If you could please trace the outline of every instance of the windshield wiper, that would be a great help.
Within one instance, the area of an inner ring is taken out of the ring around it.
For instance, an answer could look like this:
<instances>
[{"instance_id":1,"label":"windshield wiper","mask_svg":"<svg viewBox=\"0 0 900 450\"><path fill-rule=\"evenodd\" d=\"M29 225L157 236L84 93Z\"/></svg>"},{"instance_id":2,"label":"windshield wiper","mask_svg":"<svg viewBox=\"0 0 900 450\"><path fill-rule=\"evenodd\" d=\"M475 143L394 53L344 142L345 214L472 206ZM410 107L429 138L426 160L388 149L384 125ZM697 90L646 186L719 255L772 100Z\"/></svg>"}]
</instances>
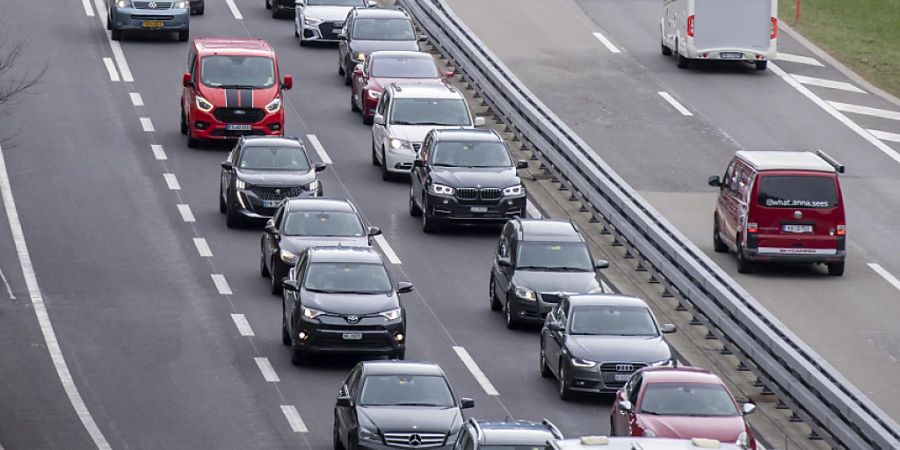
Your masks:
<instances>
[{"instance_id":1,"label":"windshield wiper","mask_svg":"<svg viewBox=\"0 0 900 450\"><path fill-rule=\"evenodd\" d=\"M591 271L588 269L577 267L553 266L555 267L547 267L547 270L553 271L570 272L587 272Z\"/></svg>"},{"instance_id":2,"label":"windshield wiper","mask_svg":"<svg viewBox=\"0 0 900 450\"><path fill-rule=\"evenodd\" d=\"M433 403L428 403L408 402L403 402L399 403L395 403L392 405L397 406L420 406L433 407L444 406L446 405L442 405Z\"/></svg>"},{"instance_id":3,"label":"windshield wiper","mask_svg":"<svg viewBox=\"0 0 900 450\"><path fill-rule=\"evenodd\" d=\"M516 269L525 270L553 270L553 268L552 267L542 266L530 265L526 265L524 266L517 266Z\"/></svg>"}]
</instances>

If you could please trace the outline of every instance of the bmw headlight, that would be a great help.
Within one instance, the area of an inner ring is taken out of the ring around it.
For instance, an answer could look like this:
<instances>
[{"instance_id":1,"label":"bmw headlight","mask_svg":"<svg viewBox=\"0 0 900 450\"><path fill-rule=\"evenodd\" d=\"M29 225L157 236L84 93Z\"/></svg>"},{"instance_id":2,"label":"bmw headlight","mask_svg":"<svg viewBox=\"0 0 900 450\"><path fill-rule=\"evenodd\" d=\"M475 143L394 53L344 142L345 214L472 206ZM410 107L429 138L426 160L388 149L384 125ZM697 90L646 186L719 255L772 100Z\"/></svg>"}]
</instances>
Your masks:
<instances>
[{"instance_id":1,"label":"bmw headlight","mask_svg":"<svg viewBox=\"0 0 900 450\"><path fill-rule=\"evenodd\" d=\"M653 431L649 429L645 429L643 433L643 437L653 438L657 437L657 434Z\"/></svg>"},{"instance_id":2,"label":"bmw headlight","mask_svg":"<svg viewBox=\"0 0 900 450\"><path fill-rule=\"evenodd\" d=\"M396 320L400 319L402 315L402 310L399 308L394 309L379 313L381 316L390 321Z\"/></svg>"},{"instance_id":3,"label":"bmw headlight","mask_svg":"<svg viewBox=\"0 0 900 450\"><path fill-rule=\"evenodd\" d=\"M123 8L131 6L131 1L129 0L118 0L115 2L115 6L119 8Z\"/></svg>"},{"instance_id":4,"label":"bmw headlight","mask_svg":"<svg viewBox=\"0 0 900 450\"><path fill-rule=\"evenodd\" d=\"M429 190L432 194L441 195L452 195L455 193L455 189L451 187L439 184L434 183L429 186Z\"/></svg>"},{"instance_id":5,"label":"bmw headlight","mask_svg":"<svg viewBox=\"0 0 900 450\"><path fill-rule=\"evenodd\" d=\"M281 260L285 263L289 264L293 264L297 257L297 255L287 250L283 249L281 249L279 253L280 255Z\"/></svg>"},{"instance_id":6,"label":"bmw headlight","mask_svg":"<svg viewBox=\"0 0 900 450\"><path fill-rule=\"evenodd\" d=\"M591 368L596 366L597 362L585 359L572 357L571 363L573 367L584 368Z\"/></svg>"},{"instance_id":7,"label":"bmw headlight","mask_svg":"<svg viewBox=\"0 0 900 450\"><path fill-rule=\"evenodd\" d=\"M303 21L304 25L311 25L309 26L321 24L323 20L321 19L305 16Z\"/></svg>"},{"instance_id":8,"label":"bmw headlight","mask_svg":"<svg viewBox=\"0 0 900 450\"><path fill-rule=\"evenodd\" d=\"M301 309L303 317L307 319L314 319L324 314L324 312L310 308L305 307L301 306Z\"/></svg>"},{"instance_id":9,"label":"bmw headlight","mask_svg":"<svg viewBox=\"0 0 900 450\"><path fill-rule=\"evenodd\" d=\"M391 138L390 140L390 144L391 148L395 149L404 148L411 149L412 147L409 141L399 139L395 138Z\"/></svg>"},{"instance_id":10,"label":"bmw headlight","mask_svg":"<svg viewBox=\"0 0 900 450\"><path fill-rule=\"evenodd\" d=\"M186 0L181 0L174 3L174 8L177 9L187 9L189 6L189 2Z\"/></svg>"},{"instance_id":11,"label":"bmw headlight","mask_svg":"<svg viewBox=\"0 0 900 450\"><path fill-rule=\"evenodd\" d=\"M508 187L503 189L503 196L513 196L522 195L525 191L524 187L520 183L519 185Z\"/></svg>"},{"instance_id":12,"label":"bmw headlight","mask_svg":"<svg viewBox=\"0 0 900 450\"><path fill-rule=\"evenodd\" d=\"M213 105L209 101L204 98L200 96L195 96L195 104L197 108L205 112L209 112L213 109Z\"/></svg>"},{"instance_id":13,"label":"bmw headlight","mask_svg":"<svg viewBox=\"0 0 900 450\"><path fill-rule=\"evenodd\" d=\"M515 295L519 298L531 301L537 301L537 295L535 291L531 289L525 287L517 286L515 289Z\"/></svg>"},{"instance_id":14,"label":"bmw headlight","mask_svg":"<svg viewBox=\"0 0 900 450\"><path fill-rule=\"evenodd\" d=\"M275 98L265 106L266 111L270 113L274 113L281 109L282 103L282 99L280 98Z\"/></svg>"},{"instance_id":15,"label":"bmw headlight","mask_svg":"<svg viewBox=\"0 0 900 450\"><path fill-rule=\"evenodd\" d=\"M320 187L320 181L317 179L307 184L305 187L308 191L317 191Z\"/></svg>"},{"instance_id":16,"label":"bmw headlight","mask_svg":"<svg viewBox=\"0 0 900 450\"><path fill-rule=\"evenodd\" d=\"M673 360L671 359L666 359L664 360L658 361L650 363L650 366L654 367L671 366L673 365Z\"/></svg>"},{"instance_id":17,"label":"bmw headlight","mask_svg":"<svg viewBox=\"0 0 900 450\"><path fill-rule=\"evenodd\" d=\"M369 90L368 89L367 94L370 99L378 99L381 97L382 93L377 91Z\"/></svg>"},{"instance_id":18,"label":"bmw headlight","mask_svg":"<svg viewBox=\"0 0 900 450\"><path fill-rule=\"evenodd\" d=\"M235 181L235 185L236 189L245 189L247 185L244 181L240 179L236 179Z\"/></svg>"},{"instance_id":19,"label":"bmw headlight","mask_svg":"<svg viewBox=\"0 0 900 450\"><path fill-rule=\"evenodd\" d=\"M380 442L380 439L377 433L361 426L358 428L359 440L364 441Z\"/></svg>"}]
</instances>

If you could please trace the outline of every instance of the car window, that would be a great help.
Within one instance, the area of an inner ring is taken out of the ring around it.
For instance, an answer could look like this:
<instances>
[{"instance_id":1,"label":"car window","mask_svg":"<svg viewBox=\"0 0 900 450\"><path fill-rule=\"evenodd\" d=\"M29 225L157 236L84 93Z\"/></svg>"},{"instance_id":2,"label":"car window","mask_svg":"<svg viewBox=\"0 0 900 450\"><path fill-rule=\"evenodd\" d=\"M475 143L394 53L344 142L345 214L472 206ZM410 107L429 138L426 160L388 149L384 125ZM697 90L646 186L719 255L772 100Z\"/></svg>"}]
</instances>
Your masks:
<instances>
[{"instance_id":1,"label":"car window","mask_svg":"<svg viewBox=\"0 0 900 450\"><path fill-rule=\"evenodd\" d=\"M361 370L357 367L349 376L346 384L348 388L348 395L355 395L357 392L359 387L359 383L361 376Z\"/></svg>"},{"instance_id":2,"label":"car window","mask_svg":"<svg viewBox=\"0 0 900 450\"><path fill-rule=\"evenodd\" d=\"M642 384L642 374L637 374L631 378L631 386L628 399L634 407L636 407Z\"/></svg>"},{"instance_id":3,"label":"car window","mask_svg":"<svg viewBox=\"0 0 900 450\"><path fill-rule=\"evenodd\" d=\"M728 186L729 190L733 192L737 192L738 183L742 169L738 164L733 171L731 177L728 182Z\"/></svg>"},{"instance_id":4,"label":"car window","mask_svg":"<svg viewBox=\"0 0 900 450\"><path fill-rule=\"evenodd\" d=\"M231 88L261 88L274 86L275 80L275 67L272 58L261 56L241 56L212 55L201 58L201 80L204 85L212 87Z\"/></svg>"},{"instance_id":5,"label":"car window","mask_svg":"<svg viewBox=\"0 0 900 450\"><path fill-rule=\"evenodd\" d=\"M375 77L390 78L440 78L441 76L433 59L429 57L428 58L416 57L379 56L372 62L371 69L371 75Z\"/></svg>"},{"instance_id":6,"label":"car window","mask_svg":"<svg viewBox=\"0 0 900 450\"><path fill-rule=\"evenodd\" d=\"M293 280L301 280L302 275L305 271L308 258L308 253L304 251L299 255L297 263L293 269Z\"/></svg>"},{"instance_id":7,"label":"car window","mask_svg":"<svg viewBox=\"0 0 900 450\"><path fill-rule=\"evenodd\" d=\"M310 236L333 237L361 237L365 235L365 231L359 218L354 212L334 211L293 211L286 215L283 234L289 236Z\"/></svg>"},{"instance_id":8,"label":"car window","mask_svg":"<svg viewBox=\"0 0 900 450\"><path fill-rule=\"evenodd\" d=\"M759 205L774 208L832 208L838 205L837 187L833 178L824 176L796 176L764 175L759 177L757 200Z\"/></svg>"},{"instance_id":9,"label":"car window","mask_svg":"<svg viewBox=\"0 0 900 450\"><path fill-rule=\"evenodd\" d=\"M303 148L294 146L271 146L253 145L244 147L238 166L240 169L247 170L299 171L309 171L311 168L305 152Z\"/></svg>"},{"instance_id":10,"label":"car window","mask_svg":"<svg viewBox=\"0 0 900 450\"><path fill-rule=\"evenodd\" d=\"M390 40L394 41L407 40L415 40L416 38L411 21L405 18L357 18L354 22L352 34L352 39L359 40Z\"/></svg>"},{"instance_id":11,"label":"car window","mask_svg":"<svg viewBox=\"0 0 900 450\"><path fill-rule=\"evenodd\" d=\"M733 400L724 387L718 384L702 383L652 383L647 386L641 401L640 412L648 414L661 415L704 417L735 416L740 415Z\"/></svg>"},{"instance_id":12,"label":"car window","mask_svg":"<svg viewBox=\"0 0 900 450\"><path fill-rule=\"evenodd\" d=\"M460 167L512 167L512 162L509 153L504 144L499 142L450 142L444 141L435 145L433 151L432 166Z\"/></svg>"},{"instance_id":13,"label":"car window","mask_svg":"<svg viewBox=\"0 0 900 450\"><path fill-rule=\"evenodd\" d=\"M577 335L626 336L658 336L658 331L649 309L644 307L587 305L573 307L571 314L570 334Z\"/></svg>"},{"instance_id":14,"label":"car window","mask_svg":"<svg viewBox=\"0 0 900 450\"><path fill-rule=\"evenodd\" d=\"M378 294L389 293L393 291L390 279L386 270L382 264L337 262L312 262L306 271L303 286L307 291L329 293Z\"/></svg>"},{"instance_id":15,"label":"car window","mask_svg":"<svg viewBox=\"0 0 900 450\"><path fill-rule=\"evenodd\" d=\"M471 117L464 99L437 99L415 98L398 98L393 103L390 114L390 123L398 125L421 125L444 126L472 126Z\"/></svg>"},{"instance_id":16,"label":"car window","mask_svg":"<svg viewBox=\"0 0 900 450\"><path fill-rule=\"evenodd\" d=\"M435 375L370 375L364 379L359 403L364 406L423 406L448 407L455 406L455 402L449 386L444 377Z\"/></svg>"},{"instance_id":17,"label":"car window","mask_svg":"<svg viewBox=\"0 0 900 450\"><path fill-rule=\"evenodd\" d=\"M520 243L517 254L516 268L523 270L590 272L594 270L589 252L585 244L581 242L563 242L565 243L524 241Z\"/></svg>"},{"instance_id":18,"label":"car window","mask_svg":"<svg viewBox=\"0 0 900 450\"><path fill-rule=\"evenodd\" d=\"M273 216L273 224L274 224L276 228L280 228L281 223L284 212L284 206L280 206L276 211L274 215Z\"/></svg>"},{"instance_id":19,"label":"car window","mask_svg":"<svg viewBox=\"0 0 900 450\"><path fill-rule=\"evenodd\" d=\"M384 115L386 108L387 105L390 101L391 97L390 92L385 92L379 102L377 108L377 113L380 115Z\"/></svg>"},{"instance_id":20,"label":"car window","mask_svg":"<svg viewBox=\"0 0 900 450\"><path fill-rule=\"evenodd\" d=\"M733 159L727 167L724 175L723 176L721 181L723 186L727 187L729 184L735 168L736 163Z\"/></svg>"},{"instance_id":21,"label":"car window","mask_svg":"<svg viewBox=\"0 0 900 450\"><path fill-rule=\"evenodd\" d=\"M750 178L752 174L751 170L745 168L741 173L739 182L738 187L738 195L742 201L747 201L749 197L750 182L751 182Z\"/></svg>"}]
</instances>

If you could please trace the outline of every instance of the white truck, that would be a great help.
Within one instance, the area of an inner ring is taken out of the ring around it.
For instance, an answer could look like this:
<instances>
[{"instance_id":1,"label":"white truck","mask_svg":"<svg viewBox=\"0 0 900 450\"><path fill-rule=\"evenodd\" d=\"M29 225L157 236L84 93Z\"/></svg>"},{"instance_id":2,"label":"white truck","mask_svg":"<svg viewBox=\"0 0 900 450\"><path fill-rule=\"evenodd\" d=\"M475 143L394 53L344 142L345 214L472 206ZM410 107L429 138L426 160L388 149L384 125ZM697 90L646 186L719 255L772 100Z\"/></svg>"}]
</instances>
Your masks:
<instances>
[{"instance_id":1,"label":"white truck","mask_svg":"<svg viewBox=\"0 0 900 450\"><path fill-rule=\"evenodd\" d=\"M777 0L664 0L664 11L660 25L662 54L668 56L674 53L678 60L678 68L687 68L691 60L731 60L753 62L757 70L765 70L768 60L776 58L778 29Z\"/></svg>"}]
</instances>

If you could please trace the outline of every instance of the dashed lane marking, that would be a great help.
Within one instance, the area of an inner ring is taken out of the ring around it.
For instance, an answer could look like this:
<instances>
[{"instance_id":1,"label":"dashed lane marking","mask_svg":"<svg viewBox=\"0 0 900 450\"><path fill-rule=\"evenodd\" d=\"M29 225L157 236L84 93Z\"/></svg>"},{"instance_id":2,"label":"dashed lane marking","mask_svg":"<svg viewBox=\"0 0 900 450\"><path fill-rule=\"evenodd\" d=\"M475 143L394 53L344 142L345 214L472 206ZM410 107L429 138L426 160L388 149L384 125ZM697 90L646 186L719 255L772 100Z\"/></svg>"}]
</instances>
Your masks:
<instances>
[{"instance_id":1,"label":"dashed lane marking","mask_svg":"<svg viewBox=\"0 0 900 450\"><path fill-rule=\"evenodd\" d=\"M783 61L803 64L820 67L824 67L824 65L816 59L811 57L779 52L777 59Z\"/></svg>"},{"instance_id":2,"label":"dashed lane marking","mask_svg":"<svg viewBox=\"0 0 900 450\"><path fill-rule=\"evenodd\" d=\"M884 141L888 141L893 142L900 143L900 134L882 131L870 129L866 130L875 136L875 137Z\"/></svg>"},{"instance_id":3,"label":"dashed lane marking","mask_svg":"<svg viewBox=\"0 0 900 450\"><path fill-rule=\"evenodd\" d=\"M237 6L233 0L226 0L226 2L233 15L235 19L239 20L243 19L242 15L239 10Z\"/></svg>"},{"instance_id":4,"label":"dashed lane marking","mask_svg":"<svg viewBox=\"0 0 900 450\"><path fill-rule=\"evenodd\" d=\"M254 336L254 333L245 315L243 314L230 314L241 336Z\"/></svg>"},{"instance_id":5,"label":"dashed lane marking","mask_svg":"<svg viewBox=\"0 0 900 450\"><path fill-rule=\"evenodd\" d=\"M267 357L255 357L254 359L259 369L262 374L264 379L268 382L279 382L280 380L272 365Z\"/></svg>"},{"instance_id":6,"label":"dashed lane marking","mask_svg":"<svg viewBox=\"0 0 900 450\"><path fill-rule=\"evenodd\" d=\"M895 288L900 291L900 281L880 265L876 263L868 263L869 267L883 278Z\"/></svg>"},{"instance_id":7,"label":"dashed lane marking","mask_svg":"<svg viewBox=\"0 0 900 450\"><path fill-rule=\"evenodd\" d=\"M93 17L96 15L95 14L92 7L91 8L90 0L82 0L82 5L84 9L85 15L89 17Z\"/></svg>"},{"instance_id":8,"label":"dashed lane marking","mask_svg":"<svg viewBox=\"0 0 900 450\"><path fill-rule=\"evenodd\" d=\"M143 106L144 104L142 97L140 93L132 92L129 95L134 106Z\"/></svg>"},{"instance_id":9,"label":"dashed lane marking","mask_svg":"<svg viewBox=\"0 0 900 450\"><path fill-rule=\"evenodd\" d=\"M293 432L298 433L307 433L308 430L300 415L295 406L291 405L281 405L281 409L289 424Z\"/></svg>"},{"instance_id":10,"label":"dashed lane marking","mask_svg":"<svg viewBox=\"0 0 900 450\"><path fill-rule=\"evenodd\" d=\"M621 53L621 51L607 38L600 32L594 32L593 35L612 53Z\"/></svg>"},{"instance_id":11,"label":"dashed lane marking","mask_svg":"<svg viewBox=\"0 0 900 450\"><path fill-rule=\"evenodd\" d=\"M141 116L140 121L143 131L148 132L154 132L155 130L152 121L149 117L142 117Z\"/></svg>"},{"instance_id":12,"label":"dashed lane marking","mask_svg":"<svg viewBox=\"0 0 900 450\"><path fill-rule=\"evenodd\" d=\"M167 156L164 150L162 145L155 144L151 144L151 149L154 155L155 159L160 160L167 160Z\"/></svg>"},{"instance_id":13,"label":"dashed lane marking","mask_svg":"<svg viewBox=\"0 0 900 450\"><path fill-rule=\"evenodd\" d=\"M900 120L900 112L876 108L831 101L826 101L829 105L840 111L872 116L887 119L896 120Z\"/></svg>"},{"instance_id":14,"label":"dashed lane marking","mask_svg":"<svg viewBox=\"0 0 900 450\"><path fill-rule=\"evenodd\" d=\"M110 40L111 49L117 65L121 74L123 82L133 82L134 80L133 76L119 42Z\"/></svg>"},{"instance_id":15,"label":"dashed lane marking","mask_svg":"<svg viewBox=\"0 0 900 450\"><path fill-rule=\"evenodd\" d=\"M196 248L201 257L212 257L213 254L210 248L206 239L204 238L201 237L197 238L193 238L193 241Z\"/></svg>"},{"instance_id":16,"label":"dashed lane marking","mask_svg":"<svg viewBox=\"0 0 900 450\"><path fill-rule=\"evenodd\" d=\"M211 274L211 277L219 293L223 295L232 295L233 293L224 275L220 274Z\"/></svg>"},{"instance_id":17,"label":"dashed lane marking","mask_svg":"<svg viewBox=\"0 0 900 450\"><path fill-rule=\"evenodd\" d=\"M12 291L11 287L2 270L0 270L0 280L2 280L2 282L7 292L8 296L10 300L16 300L16 298L13 291Z\"/></svg>"},{"instance_id":18,"label":"dashed lane marking","mask_svg":"<svg viewBox=\"0 0 900 450\"><path fill-rule=\"evenodd\" d=\"M324 147L316 136L312 134L308 134L307 138L323 163L330 165L333 164L331 159L325 150Z\"/></svg>"},{"instance_id":19,"label":"dashed lane marking","mask_svg":"<svg viewBox=\"0 0 900 450\"><path fill-rule=\"evenodd\" d=\"M102 60L107 70L109 77L112 82L119 82L120 78L114 64L112 59L108 57L103 57Z\"/></svg>"},{"instance_id":20,"label":"dashed lane marking","mask_svg":"<svg viewBox=\"0 0 900 450\"><path fill-rule=\"evenodd\" d=\"M180 184L177 179L176 175L171 173L164 173L163 175L167 185L170 190L181 190Z\"/></svg>"},{"instance_id":21,"label":"dashed lane marking","mask_svg":"<svg viewBox=\"0 0 900 450\"><path fill-rule=\"evenodd\" d=\"M498 392L487 377L477 365L474 360L464 347L458 346L453 346L453 349L476 380L488 396L499 396Z\"/></svg>"},{"instance_id":22,"label":"dashed lane marking","mask_svg":"<svg viewBox=\"0 0 900 450\"><path fill-rule=\"evenodd\" d=\"M844 82L813 77L790 74L794 79L800 83L815 86L841 90L858 93L866 93L865 91L849 83Z\"/></svg>"},{"instance_id":23,"label":"dashed lane marking","mask_svg":"<svg viewBox=\"0 0 900 450\"><path fill-rule=\"evenodd\" d=\"M397 265L402 264L402 262L392 248L383 235L378 235L373 238L387 258L391 264Z\"/></svg>"},{"instance_id":24,"label":"dashed lane marking","mask_svg":"<svg viewBox=\"0 0 900 450\"><path fill-rule=\"evenodd\" d=\"M671 95L667 92L663 91L659 91L658 94L672 106L684 116L694 116L691 112L681 104Z\"/></svg>"},{"instance_id":25,"label":"dashed lane marking","mask_svg":"<svg viewBox=\"0 0 900 450\"><path fill-rule=\"evenodd\" d=\"M195 222L196 220L189 205L187 204L177 204L177 208L184 222L191 223Z\"/></svg>"}]
</instances>

